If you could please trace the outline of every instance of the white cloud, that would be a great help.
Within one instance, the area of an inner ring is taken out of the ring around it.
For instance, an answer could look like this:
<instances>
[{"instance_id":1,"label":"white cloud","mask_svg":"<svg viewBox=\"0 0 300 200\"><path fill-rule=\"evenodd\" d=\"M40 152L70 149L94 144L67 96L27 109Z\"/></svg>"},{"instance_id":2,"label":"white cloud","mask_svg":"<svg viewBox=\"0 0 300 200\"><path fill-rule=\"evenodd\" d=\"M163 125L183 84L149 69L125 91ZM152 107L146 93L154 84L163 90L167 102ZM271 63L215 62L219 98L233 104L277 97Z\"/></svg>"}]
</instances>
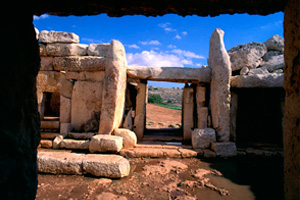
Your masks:
<instances>
[{"instance_id":1,"label":"white cloud","mask_svg":"<svg viewBox=\"0 0 300 200\"><path fill-rule=\"evenodd\" d=\"M181 60L179 56L173 54L169 54L161 52L159 52L159 53L152 50L150 51L144 51L140 53L134 53L136 54L131 53L127 53L127 60L129 65L139 65L143 66L160 67L183 67L184 65L182 62L182 58Z\"/></svg>"},{"instance_id":2,"label":"white cloud","mask_svg":"<svg viewBox=\"0 0 300 200\"><path fill-rule=\"evenodd\" d=\"M157 40L152 40L150 41L140 41L139 43L143 45L161 45L161 43Z\"/></svg>"},{"instance_id":3,"label":"white cloud","mask_svg":"<svg viewBox=\"0 0 300 200\"><path fill-rule=\"evenodd\" d=\"M130 44L132 45L128 45L127 44L128 48L139 49L141 48L139 46L135 44Z\"/></svg>"},{"instance_id":4,"label":"white cloud","mask_svg":"<svg viewBox=\"0 0 300 200\"><path fill-rule=\"evenodd\" d=\"M181 38L182 37L178 34L173 38L176 39L180 40Z\"/></svg>"},{"instance_id":5,"label":"white cloud","mask_svg":"<svg viewBox=\"0 0 300 200\"><path fill-rule=\"evenodd\" d=\"M178 46L174 45L171 44L167 46L168 48L173 49L178 48L176 47Z\"/></svg>"},{"instance_id":6,"label":"white cloud","mask_svg":"<svg viewBox=\"0 0 300 200\"><path fill-rule=\"evenodd\" d=\"M259 29L266 30L276 27L281 26L283 26L283 21L279 20L281 21L275 21L259 27L261 28Z\"/></svg>"},{"instance_id":7,"label":"white cloud","mask_svg":"<svg viewBox=\"0 0 300 200\"><path fill-rule=\"evenodd\" d=\"M33 18L33 20L37 20L49 18L49 15L48 14L44 14L40 16L38 16L34 15Z\"/></svg>"},{"instance_id":8,"label":"white cloud","mask_svg":"<svg viewBox=\"0 0 300 200\"><path fill-rule=\"evenodd\" d=\"M183 31L182 34L182 35L186 36L188 34L187 31Z\"/></svg>"},{"instance_id":9,"label":"white cloud","mask_svg":"<svg viewBox=\"0 0 300 200\"><path fill-rule=\"evenodd\" d=\"M195 66L200 67L203 65L200 63L196 63Z\"/></svg>"},{"instance_id":10,"label":"white cloud","mask_svg":"<svg viewBox=\"0 0 300 200\"><path fill-rule=\"evenodd\" d=\"M161 23L157 25L162 28L167 32L176 32L177 30L172 28L171 26L170 28L171 24L172 23L167 22L165 23Z\"/></svg>"},{"instance_id":11,"label":"white cloud","mask_svg":"<svg viewBox=\"0 0 300 200\"><path fill-rule=\"evenodd\" d=\"M192 58L201 59L205 59L205 57L201 55L199 55L193 52L179 49L173 49L171 52L187 58Z\"/></svg>"},{"instance_id":12,"label":"white cloud","mask_svg":"<svg viewBox=\"0 0 300 200\"><path fill-rule=\"evenodd\" d=\"M192 60L184 59L180 61L182 62L181 63L185 65L193 65L193 61Z\"/></svg>"}]
</instances>

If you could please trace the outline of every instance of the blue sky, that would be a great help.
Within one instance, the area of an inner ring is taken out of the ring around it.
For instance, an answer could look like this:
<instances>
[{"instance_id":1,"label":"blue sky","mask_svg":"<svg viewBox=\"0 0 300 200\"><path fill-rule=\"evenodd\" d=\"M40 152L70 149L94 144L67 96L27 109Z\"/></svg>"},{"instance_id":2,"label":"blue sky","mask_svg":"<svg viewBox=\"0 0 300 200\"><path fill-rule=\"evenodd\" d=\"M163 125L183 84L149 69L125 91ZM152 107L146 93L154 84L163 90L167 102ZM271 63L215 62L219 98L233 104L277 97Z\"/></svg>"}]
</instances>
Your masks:
<instances>
[{"instance_id":1,"label":"blue sky","mask_svg":"<svg viewBox=\"0 0 300 200\"><path fill-rule=\"evenodd\" d=\"M209 47L209 40L212 33L215 28L221 28L225 33L225 46L228 50L237 45L254 41L259 42L263 42L275 34L283 36L283 13L281 12L266 16L250 15L246 14L224 15L216 17L205 17L191 16L183 17L171 14L160 17L126 16L118 18L114 17L109 17L104 14L93 16L89 16L77 17L73 16L65 17L60 17L48 15L43 15L39 17L35 16L33 23L38 30L51 30L73 32L79 35L80 39L80 43L90 44L91 43L109 43L112 39L116 39L122 42L126 50L127 60L129 65L159 66L169 67L173 66L180 67L200 67L207 64L207 60ZM175 87L180 86L172 83L157 83L153 82L148 85Z\"/></svg>"}]
</instances>

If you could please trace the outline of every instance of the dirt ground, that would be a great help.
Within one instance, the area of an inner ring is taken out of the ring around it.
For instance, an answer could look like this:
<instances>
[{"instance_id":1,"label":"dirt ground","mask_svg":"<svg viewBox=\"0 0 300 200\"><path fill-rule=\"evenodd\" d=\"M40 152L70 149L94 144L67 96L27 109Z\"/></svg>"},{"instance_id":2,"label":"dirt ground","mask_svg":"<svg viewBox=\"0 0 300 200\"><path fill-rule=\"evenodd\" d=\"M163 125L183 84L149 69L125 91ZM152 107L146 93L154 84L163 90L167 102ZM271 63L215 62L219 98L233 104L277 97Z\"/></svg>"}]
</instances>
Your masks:
<instances>
[{"instance_id":1,"label":"dirt ground","mask_svg":"<svg viewBox=\"0 0 300 200\"><path fill-rule=\"evenodd\" d=\"M131 172L129 176L121 179L117 179L113 180L104 178L99 178L88 176L66 175L53 175L39 174L39 178L38 191L36 199L86 199L109 200L116 199L120 200L149 199L185 199L189 200L196 199L211 199L215 200L222 199L255 199L254 195L249 188L249 186L239 185L223 177L222 173L214 169L207 163L195 158L190 159L130 159L131 167Z\"/></svg>"},{"instance_id":2,"label":"dirt ground","mask_svg":"<svg viewBox=\"0 0 300 200\"><path fill-rule=\"evenodd\" d=\"M146 128L180 128L181 124L182 124L181 119L181 111L179 110L177 110L165 108L164 107L152 104L147 104L146 117Z\"/></svg>"}]
</instances>

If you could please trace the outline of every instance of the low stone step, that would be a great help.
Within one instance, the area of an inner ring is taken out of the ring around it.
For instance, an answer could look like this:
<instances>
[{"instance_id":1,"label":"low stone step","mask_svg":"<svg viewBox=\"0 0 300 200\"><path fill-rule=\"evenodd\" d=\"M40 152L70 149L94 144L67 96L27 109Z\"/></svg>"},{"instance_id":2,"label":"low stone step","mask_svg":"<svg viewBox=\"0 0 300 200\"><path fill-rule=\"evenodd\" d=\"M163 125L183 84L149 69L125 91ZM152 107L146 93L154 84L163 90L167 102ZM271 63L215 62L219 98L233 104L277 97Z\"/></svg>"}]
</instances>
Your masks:
<instances>
[{"instance_id":1,"label":"low stone step","mask_svg":"<svg viewBox=\"0 0 300 200\"><path fill-rule=\"evenodd\" d=\"M144 135L143 140L144 141L176 141L180 142L183 141L183 137L179 136L170 136L166 135L168 136L154 135Z\"/></svg>"},{"instance_id":2,"label":"low stone step","mask_svg":"<svg viewBox=\"0 0 300 200\"><path fill-rule=\"evenodd\" d=\"M121 155L127 158L182 158L195 157L198 155L198 151L194 150L189 146L177 146L173 145L147 144L140 144L133 148L124 148L120 151L120 155Z\"/></svg>"},{"instance_id":3,"label":"low stone step","mask_svg":"<svg viewBox=\"0 0 300 200\"><path fill-rule=\"evenodd\" d=\"M41 121L41 125L40 128L43 129L59 129L60 127L60 122L58 121Z\"/></svg>"},{"instance_id":4,"label":"low stone step","mask_svg":"<svg viewBox=\"0 0 300 200\"><path fill-rule=\"evenodd\" d=\"M53 139L57 136L62 135L58 133L46 132L41 132L41 139Z\"/></svg>"},{"instance_id":5,"label":"low stone step","mask_svg":"<svg viewBox=\"0 0 300 200\"><path fill-rule=\"evenodd\" d=\"M38 152L37 162L38 166L38 170L40 173L61 174L75 174L79 175L84 174L91 174L98 177L121 178L129 175L130 171L130 165L129 161L121 156L117 155L112 155L90 154L80 154L62 151L58 151L52 152Z\"/></svg>"},{"instance_id":6,"label":"low stone step","mask_svg":"<svg viewBox=\"0 0 300 200\"><path fill-rule=\"evenodd\" d=\"M89 149L90 140L81 140L67 139L63 139L60 143L60 148L69 149Z\"/></svg>"}]
</instances>

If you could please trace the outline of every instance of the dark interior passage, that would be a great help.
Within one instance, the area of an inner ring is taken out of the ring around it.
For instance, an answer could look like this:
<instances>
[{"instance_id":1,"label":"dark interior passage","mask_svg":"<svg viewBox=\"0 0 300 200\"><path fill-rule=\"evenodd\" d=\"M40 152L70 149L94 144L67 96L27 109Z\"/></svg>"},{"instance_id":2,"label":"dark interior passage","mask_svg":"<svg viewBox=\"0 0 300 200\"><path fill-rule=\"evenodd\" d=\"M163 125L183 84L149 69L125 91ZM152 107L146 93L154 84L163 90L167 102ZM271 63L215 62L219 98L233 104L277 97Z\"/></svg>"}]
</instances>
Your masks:
<instances>
[{"instance_id":1,"label":"dark interior passage","mask_svg":"<svg viewBox=\"0 0 300 200\"><path fill-rule=\"evenodd\" d=\"M241 147L248 146L246 147L255 146L269 146L282 147L282 125L284 102L284 90L281 88L256 88L254 89L239 89L235 91L238 95L237 123L236 140L238 146Z\"/></svg>"},{"instance_id":2,"label":"dark interior passage","mask_svg":"<svg viewBox=\"0 0 300 200\"><path fill-rule=\"evenodd\" d=\"M44 116L47 117L59 117L60 107L60 94L58 93L51 93L45 92L44 95L45 101L44 112Z\"/></svg>"}]
</instances>

